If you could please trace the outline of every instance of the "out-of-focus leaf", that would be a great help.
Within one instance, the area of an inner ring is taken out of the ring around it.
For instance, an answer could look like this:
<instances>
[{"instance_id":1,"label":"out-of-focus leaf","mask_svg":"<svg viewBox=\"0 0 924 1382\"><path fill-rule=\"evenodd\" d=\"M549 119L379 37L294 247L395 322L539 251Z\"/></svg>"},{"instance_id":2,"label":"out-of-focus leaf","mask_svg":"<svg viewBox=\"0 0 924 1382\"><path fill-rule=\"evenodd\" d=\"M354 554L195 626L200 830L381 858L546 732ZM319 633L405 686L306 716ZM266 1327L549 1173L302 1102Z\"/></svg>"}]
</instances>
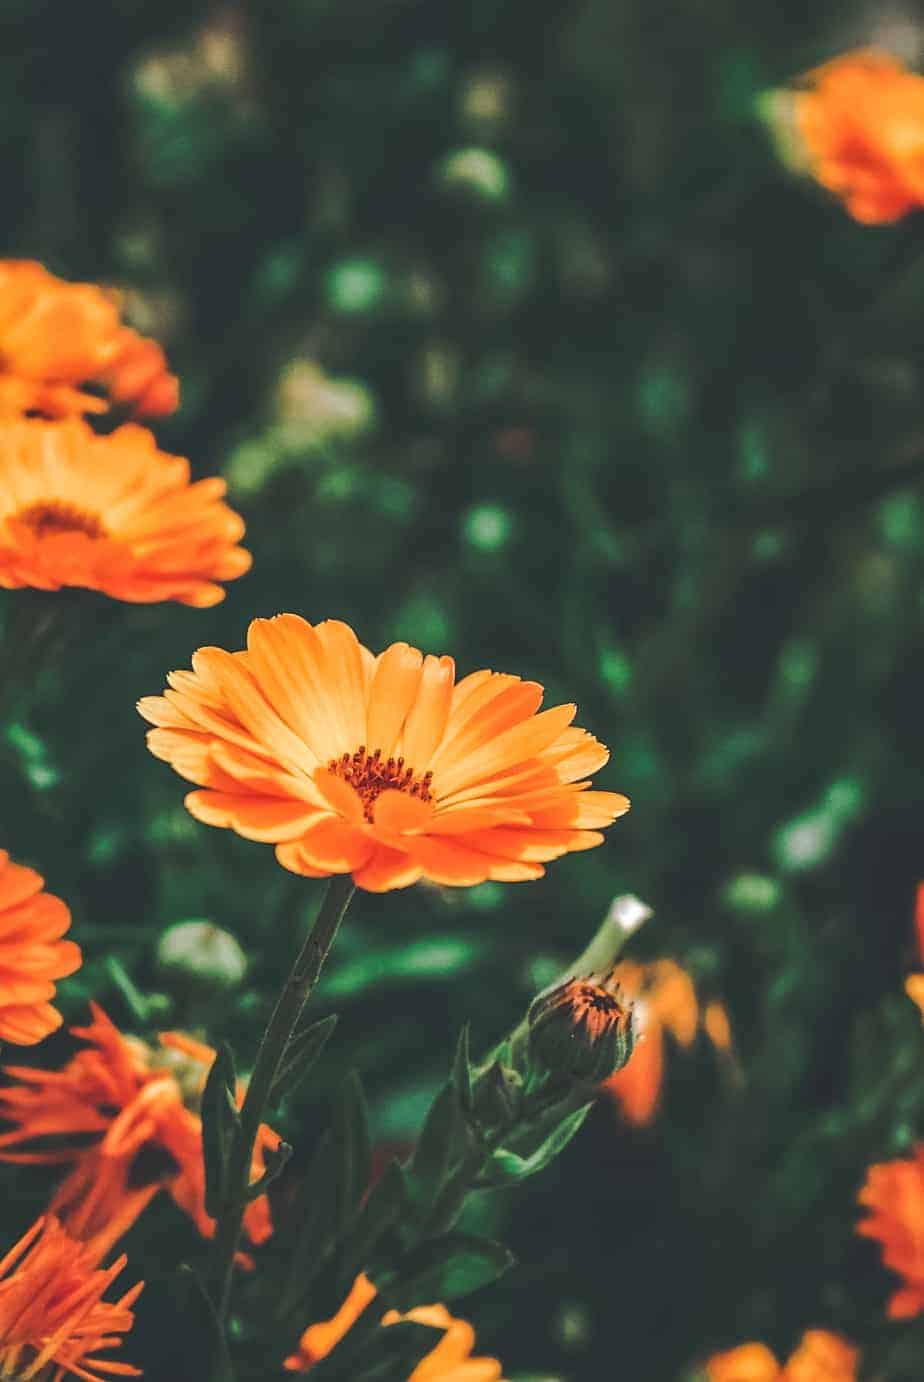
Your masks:
<instances>
[{"instance_id":1,"label":"out-of-focus leaf","mask_svg":"<svg viewBox=\"0 0 924 1382\"><path fill-rule=\"evenodd\" d=\"M294 1035L288 1043L271 1088L270 1103L275 1104L292 1095L307 1076L319 1058L337 1023L337 1015L330 1015Z\"/></svg>"},{"instance_id":2,"label":"out-of-focus leaf","mask_svg":"<svg viewBox=\"0 0 924 1382\"><path fill-rule=\"evenodd\" d=\"M508 1249L496 1241L456 1231L422 1242L393 1265L371 1266L370 1274L384 1302L403 1312L423 1302L444 1301L468 1294L493 1282L513 1265L515 1259Z\"/></svg>"},{"instance_id":3,"label":"out-of-focus leaf","mask_svg":"<svg viewBox=\"0 0 924 1382\"><path fill-rule=\"evenodd\" d=\"M322 985L325 998L355 997L373 986L378 991L384 984L413 980L450 980L472 968L485 953L486 943L475 936L432 936L398 945L369 949L335 969Z\"/></svg>"},{"instance_id":4,"label":"out-of-focus leaf","mask_svg":"<svg viewBox=\"0 0 924 1382\"><path fill-rule=\"evenodd\" d=\"M541 1171L553 1161L575 1136L585 1120L592 1104L587 1104L566 1116L538 1147L527 1157L502 1148L493 1153L489 1166L479 1179L479 1186L497 1186L522 1180Z\"/></svg>"}]
</instances>

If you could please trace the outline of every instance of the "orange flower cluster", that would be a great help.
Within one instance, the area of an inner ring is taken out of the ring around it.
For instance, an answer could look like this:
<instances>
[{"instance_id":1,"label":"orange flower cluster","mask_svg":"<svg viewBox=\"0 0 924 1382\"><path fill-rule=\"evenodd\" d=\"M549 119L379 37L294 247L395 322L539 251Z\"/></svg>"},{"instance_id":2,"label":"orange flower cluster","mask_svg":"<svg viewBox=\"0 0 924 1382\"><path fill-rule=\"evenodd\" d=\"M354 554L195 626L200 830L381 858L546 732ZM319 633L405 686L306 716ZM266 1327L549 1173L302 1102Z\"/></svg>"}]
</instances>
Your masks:
<instances>
[{"instance_id":1,"label":"orange flower cluster","mask_svg":"<svg viewBox=\"0 0 924 1382\"><path fill-rule=\"evenodd\" d=\"M806 74L795 91L783 94L774 105L779 128L795 143L794 154L823 186L840 198L853 219L868 224L891 222L924 205L924 79L885 53L859 50L842 56Z\"/></svg>"},{"instance_id":2,"label":"orange flower cluster","mask_svg":"<svg viewBox=\"0 0 924 1382\"><path fill-rule=\"evenodd\" d=\"M918 1144L911 1157L871 1166L858 1196L859 1203L870 1212L858 1225L857 1233L881 1242L883 1263L903 1278L904 1285L892 1296L888 1306L889 1317L897 1319L913 1317L924 1311L924 1144Z\"/></svg>"},{"instance_id":3,"label":"orange flower cluster","mask_svg":"<svg viewBox=\"0 0 924 1382\"><path fill-rule=\"evenodd\" d=\"M149 431L131 424L97 437L79 415L106 411L110 402L130 407L137 415L161 416L175 409L179 390L160 347L122 324L114 296L93 285L63 282L32 261L0 261L0 587L51 590L80 586L130 603L172 600L203 608L224 599L222 582L241 576L250 566L250 555L238 545L245 529L241 518L222 502L225 486L219 477L191 483L188 461L159 451ZM97 384L107 395L85 392L87 382Z\"/></svg>"},{"instance_id":4,"label":"orange flower cluster","mask_svg":"<svg viewBox=\"0 0 924 1382\"><path fill-rule=\"evenodd\" d=\"M375 657L347 625L330 619L314 627L293 613L251 623L244 653L204 647L193 656L193 670L171 673L165 695L141 700L139 710L156 728L147 735L151 751L200 788L186 796L187 809L200 820L276 846L277 860L295 873L315 877L351 873L360 888L382 891L409 886L423 877L444 885L467 886L489 879L512 882L539 878L545 862L602 843L601 829L629 808L624 795L589 790L588 776L608 761L608 750L573 723L573 704L539 712L543 687L486 669L456 681L452 658L425 656L405 643L395 643Z\"/></svg>"},{"instance_id":5,"label":"orange flower cluster","mask_svg":"<svg viewBox=\"0 0 924 1382\"><path fill-rule=\"evenodd\" d=\"M101 1298L127 1262L123 1255L107 1269L99 1269L100 1251L93 1245L79 1243L69 1236L53 1216L39 1219L0 1262L0 1375L26 1382L59 1382L69 1375L87 1382L103 1382L114 1377L138 1377L141 1371L131 1365L95 1356L118 1346L133 1324L132 1306L143 1286L139 1283L110 1305Z\"/></svg>"},{"instance_id":6,"label":"orange flower cluster","mask_svg":"<svg viewBox=\"0 0 924 1382\"><path fill-rule=\"evenodd\" d=\"M711 1002L702 1009L691 976L674 960L666 958L647 963L623 961L616 965L612 976L626 1000L632 1004L636 1040L633 1052L627 1064L604 1082L603 1089L617 1101L626 1120L638 1126L652 1121L658 1108L664 1075L664 1036L667 1031L682 1047L690 1047L701 1028L719 1052L728 1053L731 1049L731 1030L726 1010L720 1002Z\"/></svg>"},{"instance_id":7,"label":"orange flower cluster","mask_svg":"<svg viewBox=\"0 0 924 1382\"><path fill-rule=\"evenodd\" d=\"M475 1343L474 1331L468 1322L452 1317L442 1304L415 1308L403 1315L392 1309L382 1317L382 1326L389 1326L404 1320L444 1331L441 1340L412 1371L406 1382L502 1382L502 1367L496 1359L472 1356ZM302 1336L297 1352L285 1360L286 1371L307 1372L330 1354L345 1336L377 1295L376 1288L365 1274L359 1274L347 1298L332 1318L309 1327Z\"/></svg>"},{"instance_id":8,"label":"orange flower cluster","mask_svg":"<svg viewBox=\"0 0 924 1382\"><path fill-rule=\"evenodd\" d=\"M805 1332L798 1347L785 1364L780 1364L771 1350L761 1343L748 1343L712 1357L705 1366L706 1382L854 1382L858 1375L859 1352L840 1335L825 1330L810 1330Z\"/></svg>"},{"instance_id":9,"label":"orange flower cluster","mask_svg":"<svg viewBox=\"0 0 924 1382\"><path fill-rule=\"evenodd\" d=\"M54 417L104 412L109 406L105 397L82 390L86 383L99 385L114 403L131 407L136 414L156 417L173 413L179 402L178 379L168 371L162 348L120 323L118 297L94 285L62 281L34 261L0 260L0 416L16 416L32 412Z\"/></svg>"},{"instance_id":10,"label":"orange flower cluster","mask_svg":"<svg viewBox=\"0 0 924 1382\"><path fill-rule=\"evenodd\" d=\"M49 1001L55 994L55 981L76 972L81 963L81 951L72 941L60 939L70 927L70 912L64 902L43 890L44 880L36 871L11 862L7 852L0 850L0 1040L19 1045L31 1045L40 1041L61 1025L61 1016Z\"/></svg>"},{"instance_id":11,"label":"orange flower cluster","mask_svg":"<svg viewBox=\"0 0 924 1382\"><path fill-rule=\"evenodd\" d=\"M215 1051L178 1032L162 1033L159 1051L121 1033L95 1003L90 1026L71 1031L89 1045L58 1071L12 1066L4 1070L16 1083L0 1090L0 1116L16 1126L0 1135L0 1160L31 1164L61 1164L71 1167L50 1205L70 1233L83 1240L115 1242L163 1187L206 1238L213 1235L215 1224L206 1212L201 1121L197 1107ZM272 1219L265 1194L249 1203L244 1224L251 1243L258 1246L272 1234ZM252 1181L263 1175L265 1151L277 1148L279 1137L265 1126L260 1129L252 1167ZM77 1135L81 1137L82 1146L65 1145ZM60 1139L61 1145L47 1146L48 1139Z\"/></svg>"}]
</instances>

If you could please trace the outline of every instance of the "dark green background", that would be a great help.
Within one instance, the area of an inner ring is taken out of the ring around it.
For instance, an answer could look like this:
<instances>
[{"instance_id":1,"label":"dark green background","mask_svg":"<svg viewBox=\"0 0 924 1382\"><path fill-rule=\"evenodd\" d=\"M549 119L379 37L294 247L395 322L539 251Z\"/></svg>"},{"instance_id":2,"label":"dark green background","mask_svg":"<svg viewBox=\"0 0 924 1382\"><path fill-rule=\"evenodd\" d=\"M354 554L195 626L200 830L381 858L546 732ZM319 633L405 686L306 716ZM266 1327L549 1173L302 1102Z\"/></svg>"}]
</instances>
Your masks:
<instances>
[{"instance_id":1,"label":"dark green background","mask_svg":"<svg viewBox=\"0 0 924 1382\"><path fill-rule=\"evenodd\" d=\"M320 999L344 1015L328 1062L288 1133L306 1155L342 1071L360 1065L382 1140L410 1139L465 1017L485 1046L518 1017L533 988L578 950L616 892L634 890L657 910L634 953L677 955L731 1009L744 1079L724 1082L707 1048L671 1053L665 1110L650 1131L628 1131L605 1104L559 1164L509 1202L486 1204L472 1221L505 1232L522 1265L470 1306L481 1340L515 1377L676 1379L709 1350L755 1336L787 1351L805 1325L839 1327L889 1362L888 1378L921 1377L924 1343L882 1321L890 1281L873 1247L853 1237L854 1197L866 1163L907 1149L920 1122L920 1030L900 983L912 960L910 920L920 842L924 248L920 220L868 229L781 168L753 106L761 91L870 34L868 13L840 4L702 4L277 0L235 5L0 3L0 139L3 253L41 258L58 273L130 285L138 324L163 338L183 384L183 408L157 434L202 474L227 473L256 564L214 611L75 602L71 639L28 714L6 729L1 842L71 902L88 965L64 990L69 1018L95 994L124 1026L139 1025L129 986L156 995L150 1019L232 1035L244 1064L319 887L279 871L270 850L193 823L181 809L183 784L147 754L133 704L205 642L240 647L249 618L285 610L349 620L373 649L394 638L543 681L614 753L599 785L628 792L635 806L598 851L558 862L538 884L358 897ZM252 958L246 985L208 1010L155 970L156 941L168 923L208 916L235 934ZM278 377L296 356L364 385L376 420L355 437L323 438L279 415ZM131 1355L166 1377L156 1278L172 1256L199 1251L181 1217L165 1206L128 1246L153 1283ZM15 1178L8 1237L38 1204L48 1182L34 1172ZM201 25L238 54L239 69L209 73ZM475 147L495 160L473 177L451 157Z\"/></svg>"}]
</instances>

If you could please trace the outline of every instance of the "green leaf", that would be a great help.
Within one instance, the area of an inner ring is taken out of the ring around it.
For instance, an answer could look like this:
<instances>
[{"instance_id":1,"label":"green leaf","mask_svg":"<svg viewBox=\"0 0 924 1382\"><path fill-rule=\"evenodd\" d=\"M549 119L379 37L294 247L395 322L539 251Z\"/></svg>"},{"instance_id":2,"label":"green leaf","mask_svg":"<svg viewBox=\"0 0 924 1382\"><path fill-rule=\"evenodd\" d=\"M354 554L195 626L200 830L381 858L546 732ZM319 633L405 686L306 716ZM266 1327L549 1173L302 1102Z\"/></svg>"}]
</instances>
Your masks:
<instances>
[{"instance_id":1,"label":"green leaf","mask_svg":"<svg viewBox=\"0 0 924 1382\"><path fill-rule=\"evenodd\" d=\"M237 1080L233 1053L227 1044L223 1043L218 1050L208 1076L202 1098L202 1131L205 1180L205 1203L207 1211L212 1218L218 1218L225 1204L228 1172L236 1140L240 1133L240 1120L236 1102L236 1088Z\"/></svg>"},{"instance_id":2,"label":"green leaf","mask_svg":"<svg viewBox=\"0 0 924 1382\"><path fill-rule=\"evenodd\" d=\"M332 1131L335 1150L339 1153L340 1167L335 1189L338 1222L341 1227L346 1224L368 1187L371 1176L371 1144L366 1103L360 1079L356 1072L349 1072L334 1111Z\"/></svg>"},{"instance_id":3,"label":"green leaf","mask_svg":"<svg viewBox=\"0 0 924 1382\"><path fill-rule=\"evenodd\" d=\"M384 984L415 980L445 981L472 969L482 956L486 947L483 940L474 936L436 936L378 948L365 947L361 955L342 963L323 983L323 992L326 999L355 997L373 987L379 992Z\"/></svg>"},{"instance_id":4,"label":"green leaf","mask_svg":"<svg viewBox=\"0 0 924 1382\"><path fill-rule=\"evenodd\" d=\"M275 1104L292 1095L307 1076L321 1055L337 1023L337 1015L330 1015L292 1036L285 1050L270 1091L270 1103Z\"/></svg>"},{"instance_id":5,"label":"green leaf","mask_svg":"<svg viewBox=\"0 0 924 1382\"><path fill-rule=\"evenodd\" d=\"M234 1382L234 1372L224 1332L220 1324L213 1304L197 1272L187 1264L181 1264L172 1279L170 1294L174 1314L182 1320L183 1360L184 1368L204 1382Z\"/></svg>"},{"instance_id":6,"label":"green leaf","mask_svg":"<svg viewBox=\"0 0 924 1382\"><path fill-rule=\"evenodd\" d=\"M461 1030L458 1041L451 1074L451 1080L458 1096L461 1107L467 1113L471 1113L473 1107L472 1070L470 1058L470 1025L466 1023Z\"/></svg>"},{"instance_id":7,"label":"green leaf","mask_svg":"<svg viewBox=\"0 0 924 1382\"><path fill-rule=\"evenodd\" d=\"M592 1104L587 1104L565 1116L531 1154L523 1156L511 1150L501 1148L495 1151L488 1166L478 1182L480 1188L494 1187L522 1180L544 1169L568 1144L576 1134L585 1120Z\"/></svg>"},{"instance_id":8,"label":"green leaf","mask_svg":"<svg viewBox=\"0 0 924 1382\"><path fill-rule=\"evenodd\" d=\"M282 1140L275 1149L269 1148L264 1152L265 1171L256 1182L249 1185L247 1192L247 1201L251 1202L260 1197L273 1182L279 1177L291 1158L295 1149L289 1144Z\"/></svg>"},{"instance_id":9,"label":"green leaf","mask_svg":"<svg viewBox=\"0 0 924 1382\"><path fill-rule=\"evenodd\" d=\"M370 1267L370 1276L381 1294L384 1303L403 1312L430 1301L444 1301L468 1294L493 1282L513 1265L515 1259L506 1247L493 1240L456 1231L424 1241L390 1267Z\"/></svg>"},{"instance_id":10,"label":"green leaf","mask_svg":"<svg viewBox=\"0 0 924 1382\"><path fill-rule=\"evenodd\" d=\"M358 1271L365 1268L371 1254L387 1235L391 1240L394 1236L391 1231L396 1228L399 1240L394 1246L395 1251L401 1252L408 1244L400 1239L410 1217L410 1201L405 1170L399 1161L393 1159L375 1184L357 1215L339 1253L345 1285L351 1283Z\"/></svg>"},{"instance_id":11,"label":"green leaf","mask_svg":"<svg viewBox=\"0 0 924 1382\"><path fill-rule=\"evenodd\" d=\"M475 1132L461 1101L463 1096L453 1079L443 1086L432 1104L410 1165L409 1189L414 1203L425 1204L435 1199L459 1162L466 1157L474 1142ZM465 1091L466 1097L470 1097L470 1085Z\"/></svg>"}]
</instances>

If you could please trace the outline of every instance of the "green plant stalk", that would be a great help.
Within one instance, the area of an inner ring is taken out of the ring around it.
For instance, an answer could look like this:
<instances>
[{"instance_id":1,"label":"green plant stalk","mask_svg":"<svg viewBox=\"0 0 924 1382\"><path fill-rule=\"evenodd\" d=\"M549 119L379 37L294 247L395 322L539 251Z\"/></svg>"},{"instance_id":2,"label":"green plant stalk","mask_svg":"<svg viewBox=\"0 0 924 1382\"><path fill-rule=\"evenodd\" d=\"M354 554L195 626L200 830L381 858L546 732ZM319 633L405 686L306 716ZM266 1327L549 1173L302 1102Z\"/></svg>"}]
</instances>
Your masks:
<instances>
[{"instance_id":1,"label":"green plant stalk","mask_svg":"<svg viewBox=\"0 0 924 1382\"><path fill-rule=\"evenodd\" d=\"M335 875L331 879L316 920L294 963L263 1036L240 1114L240 1134L235 1140L228 1176L228 1196L216 1227L211 1288L217 1316L222 1325L226 1322L230 1301L234 1259L238 1248L247 1201L254 1144L268 1104L271 1089L284 1053L302 1011L318 979L355 889L351 875Z\"/></svg>"}]
</instances>

